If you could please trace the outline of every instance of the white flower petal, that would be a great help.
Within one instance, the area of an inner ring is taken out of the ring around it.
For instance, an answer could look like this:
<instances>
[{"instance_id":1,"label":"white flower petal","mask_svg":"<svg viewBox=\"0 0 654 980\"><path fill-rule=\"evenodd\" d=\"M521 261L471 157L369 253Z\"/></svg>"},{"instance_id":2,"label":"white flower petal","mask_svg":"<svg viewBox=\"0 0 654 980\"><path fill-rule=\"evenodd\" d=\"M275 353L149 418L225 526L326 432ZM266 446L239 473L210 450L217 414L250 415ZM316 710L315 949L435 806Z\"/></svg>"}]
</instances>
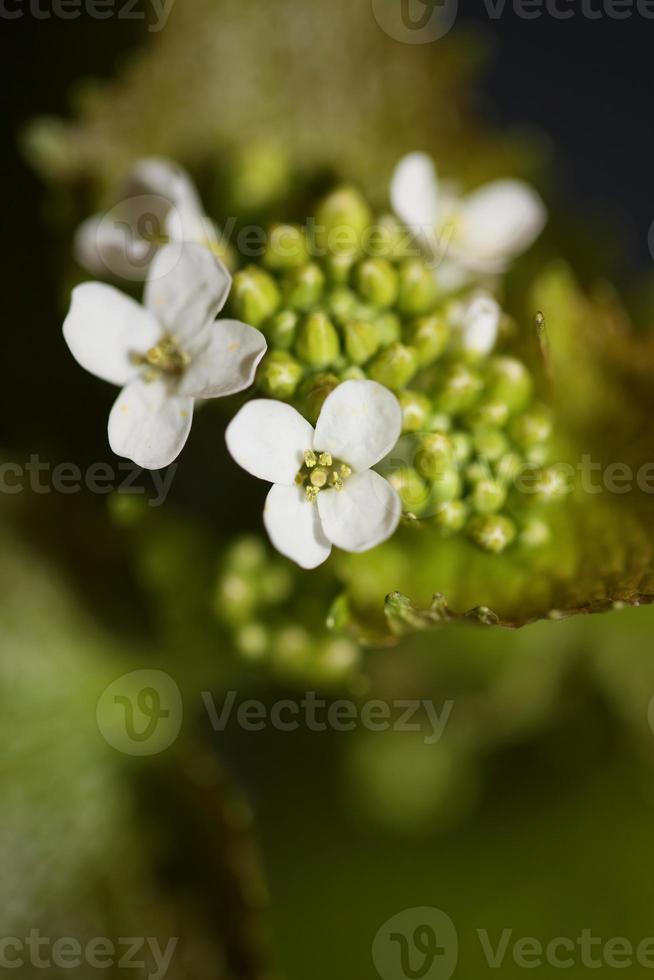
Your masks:
<instances>
[{"instance_id":1,"label":"white flower petal","mask_svg":"<svg viewBox=\"0 0 654 980\"><path fill-rule=\"evenodd\" d=\"M174 334L182 344L191 342L202 329L212 322L227 300L231 286L231 278L225 266L205 247L195 243L179 243L165 245L157 253L150 267L145 288L144 304L156 316L167 332Z\"/></svg>"},{"instance_id":2,"label":"white flower petal","mask_svg":"<svg viewBox=\"0 0 654 980\"><path fill-rule=\"evenodd\" d=\"M114 404L110 413L108 427L109 442L114 453L132 460L139 466L154 470L167 466L176 459L185 444L191 427L194 403L192 398L177 395L171 382L161 378L148 382L139 376L123 389Z\"/></svg>"},{"instance_id":3,"label":"white flower petal","mask_svg":"<svg viewBox=\"0 0 654 980\"><path fill-rule=\"evenodd\" d=\"M258 365L266 350L266 341L262 333L253 327L237 321L225 319L217 321L210 325L193 344L190 351L192 359L181 380L179 392L198 398L209 398L225 396L244 390L252 384Z\"/></svg>"},{"instance_id":4,"label":"white flower petal","mask_svg":"<svg viewBox=\"0 0 654 980\"><path fill-rule=\"evenodd\" d=\"M313 448L314 434L312 426L291 406L280 401L269 399L256 399L246 403L228 425L225 435L228 450L237 463L248 472L260 479L273 483L293 485L296 476L303 463L303 452Z\"/></svg>"},{"instance_id":5,"label":"white flower petal","mask_svg":"<svg viewBox=\"0 0 654 980\"><path fill-rule=\"evenodd\" d=\"M84 221L77 229L74 239L74 254L78 263L94 275L103 277L110 276L134 281L143 280L156 248L152 243L135 236L127 224L109 214L105 215L97 214Z\"/></svg>"},{"instance_id":6,"label":"white flower petal","mask_svg":"<svg viewBox=\"0 0 654 980\"><path fill-rule=\"evenodd\" d=\"M196 189L188 173L177 164L164 158L141 158L130 173L125 183L125 189L130 196L149 195L158 195L167 200L170 206L178 209L182 212L201 214L202 208Z\"/></svg>"},{"instance_id":7,"label":"white flower petal","mask_svg":"<svg viewBox=\"0 0 654 980\"><path fill-rule=\"evenodd\" d=\"M491 352L495 345L497 338L501 316L501 308L492 295L486 292L478 292L468 303L463 305L455 321L459 328L461 344L464 349L481 355L485 355Z\"/></svg>"},{"instance_id":8,"label":"white flower petal","mask_svg":"<svg viewBox=\"0 0 654 980\"><path fill-rule=\"evenodd\" d=\"M483 272L495 273L503 271L510 260L528 248L542 231L546 221L546 211L543 202L533 189L523 182L512 180L501 180L486 185L465 198L462 203L457 230L456 249L464 262Z\"/></svg>"},{"instance_id":9,"label":"white flower petal","mask_svg":"<svg viewBox=\"0 0 654 980\"><path fill-rule=\"evenodd\" d=\"M396 166L392 179L390 193L393 210L404 223L417 231L421 229L432 229L437 225L439 214L439 193L437 172L432 160L426 153L414 152L403 157Z\"/></svg>"},{"instance_id":10,"label":"white flower petal","mask_svg":"<svg viewBox=\"0 0 654 980\"><path fill-rule=\"evenodd\" d=\"M142 306L110 285L91 282L77 286L72 293L71 306L63 326L64 337L71 352L79 364L91 373L114 384L123 385L136 376L140 369L133 361L132 354L142 354L158 343L162 331L155 318Z\"/></svg>"},{"instance_id":11,"label":"white flower petal","mask_svg":"<svg viewBox=\"0 0 654 980\"><path fill-rule=\"evenodd\" d=\"M273 485L267 497L264 508L264 523L271 541L276 549L305 569L312 569L323 563L331 553L331 545L324 534L316 505L307 501L304 490L294 486Z\"/></svg>"},{"instance_id":12,"label":"white flower petal","mask_svg":"<svg viewBox=\"0 0 654 980\"><path fill-rule=\"evenodd\" d=\"M316 425L314 444L316 450L328 452L355 470L364 470L374 465L391 450L399 438L402 426L402 412L398 401L390 390L374 381L364 380L350 380L341 384L329 394L324 403Z\"/></svg>"},{"instance_id":13,"label":"white flower petal","mask_svg":"<svg viewBox=\"0 0 654 980\"><path fill-rule=\"evenodd\" d=\"M399 496L393 487L375 471L367 471L354 475L346 480L343 491L329 490L318 493L317 504L326 537L336 546L346 551L357 552L367 551L389 538L397 528L400 519L402 508Z\"/></svg>"}]
</instances>

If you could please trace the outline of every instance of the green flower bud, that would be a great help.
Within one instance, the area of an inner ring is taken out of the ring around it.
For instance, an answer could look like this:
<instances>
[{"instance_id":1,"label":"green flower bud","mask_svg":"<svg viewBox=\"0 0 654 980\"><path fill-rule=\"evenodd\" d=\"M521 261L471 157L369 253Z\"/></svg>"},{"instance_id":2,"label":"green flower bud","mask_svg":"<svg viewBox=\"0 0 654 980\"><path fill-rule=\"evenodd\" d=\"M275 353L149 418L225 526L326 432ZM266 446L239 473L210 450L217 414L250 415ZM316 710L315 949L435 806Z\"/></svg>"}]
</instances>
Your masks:
<instances>
[{"instance_id":1,"label":"green flower bud","mask_svg":"<svg viewBox=\"0 0 654 980\"><path fill-rule=\"evenodd\" d=\"M468 513L467 508L464 502L460 500L452 500L439 506L434 516L434 522L442 529L449 532L458 532L464 527L466 522Z\"/></svg>"},{"instance_id":2,"label":"green flower bud","mask_svg":"<svg viewBox=\"0 0 654 980\"><path fill-rule=\"evenodd\" d=\"M306 312L316 305L321 299L325 283L325 275L316 263L309 263L288 272L283 281L282 287L285 303L292 308L301 312Z\"/></svg>"},{"instance_id":3,"label":"green flower bud","mask_svg":"<svg viewBox=\"0 0 654 980\"><path fill-rule=\"evenodd\" d=\"M411 254L412 244L406 230L393 215L386 214L381 216L371 228L369 233L368 252L371 256L397 260L406 257Z\"/></svg>"},{"instance_id":4,"label":"green flower bud","mask_svg":"<svg viewBox=\"0 0 654 980\"><path fill-rule=\"evenodd\" d=\"M475 484L471 497L471 504L474 510L479 514L489 514L494 513L500 510L506 501L506 491L503 485L496 480L483 479Z\"/></svg>"},{"instance_id":5,"label":"green flower bud","mask_svg":"<svg viewBox=\"0 0 654 980\"><path fill-rule=\"evenodd\" d=\"M270 343L273 348L282 349L286 350L292 347L295 337L299 316L295 311L286 309L278 312L264 325L264 332Z\"/></svg>"},{"instance_id":6,"label":"green flower bud","mask_svg":"<svg viewBox=\"0 0 654 980\"><path fill-rule=\"evenodd\" d=\"M301 412L311 424L315 424L319 416L324 402L327 397L340 383L339 378L334 374L322 372L310 376L304 380L298 392L299 406Z\"/></svg>"},{"instance_id":7,"label":"green flower bud","mask_svg":"<svg viewBox=\"0 0 654 980\"><path fill-rule=\"evenodd\" d=\"M465 421L468 427L472 429L479 428L501 428L507 423L510 412L507 403L483 400L467 416Z\"/></svg>"},{"instance_id":8,"label":"green flower bud","mask_svg":"<svg viewBox=\"0 0 654 980\"><path fill-rule=\"evenodd\" d=\"M358 366L354 365L349 367L348 367L340 373L340 377L341 381L352 380L365 380L367 377L366 372Z\"/></svg>"},{"instance_id":9,"label":"green flower bud","mask_svg":"<svg viewBox=\"0 0 654 980\"><path fill-rule=\"evenodd\" d=\"M435 314L420 317L408 324L404 334L405 342L413 346L417 352L420 367L425 367L434 363L443 353L447 345L449 337L449 328L444 318Z\"/></svg>"},{"instance_id":10,"label":"green flower bud","mask_svg":"<svg viewBox=\"0 0 654 980\"><path fill-rule=\"evenodd\" d=\"M512 520L503 515L494 514L490 515L473 517L468 526L468 532L472 540L483 549L498 554L505 550L513 541L516 535L516 527Z\"/></svg>"},{"instance_id":11,"label":"green flower bud","mask_svg":"<svg viewBox=\"0 0 654 980\"><path fill-rule=\"evenodd\" d=\"M453 463L439 471L432 481L431 486L430 500L432 504L439 505L452 501L459 497L461 492L461 482L458 469L455 463Z\"/></svg>"},{"instance_id":12,"label":"green flower bud","mask_svg":"<svg viewBox=\"0 0 654 980\"><path fill-rule=\"evenodd\" d=\"M324 257L323 261L323 265L329 281L336 285L343 285L347 284L350 278L352 270L357 260L356 254L352 253L343 252L336 254L329 254Z\"/></svg>"},{"instance_id":13,"label":"green flower bud","mask_svg":"<svg viewBox=\"0 0 654 980\"><path fill-rule=\"evenodd\" d=\"M269 270L280 271L299 267L305 264L309 259L306 239L303 231L300 227L293 225L282 224L274 226L271 230L263 259L264 264Z\"/></svg>"},{"instance_id":14,"label":"green flower bud","mask_svg":"<svg viewBox=\"0 0 654 980\"><path fill-rule=\"evenodd\" d=\"M295 344L295 352L302 361L312 368L319 369L327 367L336 361L340 353L339 337L335 327L323 312L317 311L307 315L302 321L298 329Z\"/></svg>"},{"instance_id":15,"label":"green flower bud","mask_svg":"<svg viewBox=\"0 0 654 980\"><path fill-rule=\"evenodd\" d=\"M417 356L414 349L398 343L393 343L384 350L377 354L368 369L369 376L374 380L395 391L399 390L405 387L417 371Z\"/></svg>"},{"instance_id":16,"label":"green flower bud","mask_svg":"<svg viewBox=\"0 0 654 980\"><path fill-rule=\"evenodd\" d=\"M349 187L344 187L334 191L320 203L316 212L315 241L318 249L333 254L361 254L364 235L372 220L372 214L366 201L356 189Z\"/></svg>"},{"instance_id":17,"label":"green flower bud","mask_svg":"<svg viewBox=\"0 0 654 980\"><path fill-rule=\"evenodd\" d=\"M543 405L536 405L526 412L513 418L509 427L509 434L515 443L524 450L548 440L552 433L552 418L549 409Z\"/></svg>"},{"instance_id":18,"label":"green flower bud","mask_svg":"<svg viewBox=\"0 0 654 980\"><path fill-rule=\"evenodd\" d=\"M450 434L449 436L453 449L455 460L460 464L466 463L472 454L472 443L470 437L464 432L458 431Z\"/></svg>"},{"instance_id":19,"label":"green flower bud","mask_svg":"<svg viewBox=\"0 0 654 980\"><path fill-rule=\"evenodd\" d=\"M468 465L465 470L465 478L467 482L474 485L481 481L492 479L492 473L487 462L478 460L475 460Z\"/></svg>"},{"instance_id":20,"label":"green flower bud","mask_svg":"<svg viewBox=\"0 0 654 980\"><path fill-rule=\"evenodd\" d=\"M379 307L388 307L394 304L398 294L398 275L395 269L386 258L367 258L358 265L355 274L355 282L359 293L365 301Z\"/></svg>"},{"instance_id":21,"label":"green flower bud","mask_svg":"<svg viewBox=\"0 0 654 980\"><path fill-rule=\"evenodd\" d=\"M270 642L270 636L265 626L258 622L253 621L244 625L236 631L234 638L238 650L245 659L253 661L261 660L265 656L268 651Z\"/></svg>"},{"instance_id":22,"label":"green flower bud","mask_svg":"<svg viewBox=\"0 0 654 980\"><path fill-rule=\"evenodd\" d=\"M507 452L496 462L495 469L496 477L504 486L508 487L512 485L521 472L525 465L523 459L518 453L512 452Z\"/></svg>"},{"instance_id":23,"label":"green flower bud","mask_svg":"<svg viewBox=\"0 0 654 980\"><path fill-rule=\"evenodd\" d=\"M343 329L346 353L351 362L356 365L364 364L376 353L380 345L378 334L372 324L364 321L352 320L345 323Z\"/></svg>"},{"instance_id":24,"label":"green flower bud","mask_svg":"<svg viewBox=\"0 0 654 980\"><path fill-rule=\"evenodd\" d=\"M405 511L418 515L428 504L430 497L430 492L428 486L415 469L408 467L403 467L397 470L388 478L390 483L398 493Z\"/></svg>"},{"instance_id":25,"label":"green flower bud","mask_svg":"<svg viewBox=\"0 0 654 980\"><path fill-rule=\"evenodd\" d=\"M535 466L544 466L550 458L551 454L551 447L547 444L537 444L539 445L532 446L525 450L525 457L527 461Z\"/></svg>"},{"instance_id":26,"label":"green flower bud","mask_svg":"<svg viewBox=\"0 0 654 980\"><path fill-rule=\"evenodd\" d=\"M522 411L532 396L533 384L531 376L522 362L512 357L501 356L492 358L488 363L486 387L486 391L489 400L506 404L510 412Z\"/></svg>"},{"instance_id":27,"label":"green flower bud","mask_svg":"<svg viewBox=\"0 0 654 980\"><path fill-rule=\"evenodd\" d=\"M269 396L285 400L289 399L293 396L302 377L303 371L302 367L294 357L289 352L278 350L268 352L262 361L257 373L257 382L260 388Z\"/></svg>"},{"instance_id":28,"label":"green flower bud","mask_svg":"<svg viewBox=\"0 0 654 980\"><path fill-rule=\"evenodd\" d=\"M428 398L424 395L420 393L411 391L406 391L399 394L398 398L403 412L403 432L416 432L425 428L431 411L431 404Z\"/></svg>"},{"instance_id":29,"label":"green flower bud","mask_svg":"<svg viewBox=\"0 0 654 980\"><path fill-rule=\"evenodd\" d=\"M400 318L395 313L389 312L385 312L375 316L374 325L379 337L381 347L387 347L396 342L401 340L402 331Z\"/></svg>"},{"instance_id":30,"label":"green flower bud","mask_svg":"<svg viewBox=\"0 0 654 980\"><path fill-rule=\"evenodd\" d=\"M539 503L549 503L561 499L571 492L571 487L565 476L558 467L552 466L541 470L537 475L532 485L532 491L535 495L534 500Z\"/></svg>"},{"instance_id":31,"label":"green flower bud","mask_svg":"<svg viewBox=\"0 0 654 980\"><path fill-rule=\"evenodd\" d=\"M472 437L472 443L475 450L481 457L492 462L496 461L509 452L510 446L508 439L500 429L480 429L475 432Z\"/></svg>"},{"instance_id":32,"label":"green flower bud","mask_svg":"<svg viewBox=\"0 0 654 980\"><path fill-rule=\"evenodd\" d=\"M529 548L541 547L550 540L551 534L549 526L541 519L537 517L531 517L526 519L522 525L519 536L519 543Z\"/></svg>"},{"instance_id":33,"label":"green flower bud","mask_svg":"<svg viewBox=\"0 0 654 980\"><path fill-rule=\"evenodd\" d=\"M435 406L437 410L453 415L462 413L472 408L482 389L483 383L478 374L467 365L460 361L451 365L444 374L440 385L440 389L435 399Z\"/></svg>"},{"instance_id":34,"label":"green flower bud","mask_svg":"<svg viewBox=\"0 0 654 980\"><path fill-rule=\"evenodd\" d=\"M452 421L450 416L441 412L432 412L427 420L426 429L431 432L449 432L452 426Z\"/></svg>"},{"instance_id":35,"label":"green flower bud","mask_svg":"<svg viewBox=\"0 0 654 980\"><path fill-rule=\"evenodd\" d=\"M403 260L399 272L399 289L397 303L397 307L402 314L408 316L419 316L432 310L438 298L438 292L433 271L419 258L412 258Z\"/></svg>"},{"instance_id":36,"label":"green flower bud","mask_svg":"<svg viewBox=\"0 0 654 980\"><path fill-rule=\"evenodd\" d=\"M276 312L280 305L281 299L279 288L274 278L264 270L253 264L236 273L234 277L230 297L230 302L236 316L244 322L255 327L259 326Z\"/></svg>"},{"instance_id":37,"label":"green flower bud","mask_svg":"<svg viewBox=\"0 0 654 980\"><path fill-rule=\"evenodd\" d=\"M341 324L354 315L361 305L358 297L356 293L350 289L344 286L339 286L331 291L326 298L326 305L328 313L337 323Z\"/></svg>"},{"instance_id":38,"label":"green flower bud","mask_svg":"<svg viewBox=\"0 0 654 980\"><path fill-rule=\"evenodd\" d=\"M455 466L455 459L453 446L448 436L442 433L433 433L423 437L420 441L415 456L415 467L419 474L429 481L435 480L445 471Z\"/></svg>"}]
</instances>

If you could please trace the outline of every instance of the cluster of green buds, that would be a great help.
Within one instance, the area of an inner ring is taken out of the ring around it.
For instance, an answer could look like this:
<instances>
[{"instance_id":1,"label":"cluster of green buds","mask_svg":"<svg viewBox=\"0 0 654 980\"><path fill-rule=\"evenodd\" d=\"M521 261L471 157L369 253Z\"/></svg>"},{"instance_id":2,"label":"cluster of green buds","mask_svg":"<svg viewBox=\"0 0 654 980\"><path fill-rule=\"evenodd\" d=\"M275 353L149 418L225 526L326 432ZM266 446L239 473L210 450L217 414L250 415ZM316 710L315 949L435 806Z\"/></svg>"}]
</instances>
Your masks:
<instances>
[{"instance_id":1,"label":"cluster of green buds","mask_svg":"<svg viewBox=\"0 0 654 980\"><path fill-rule=\"evenodd\" d=\"M263 395L290 402L313 424L326 397L344 380L370 378L396 392L404 415L404 437L379 469L399 491L407 518L427 521L443 533L465 532L480 548L499 553L516 540L532 547L544 543L550 534L541 506L562 492L549 465L552 422L547 408L535 400L535 384L526 366L514 356L474 353L464 347L456 314L466 293L454 295L439 288L439 271L392 216L376 217L363 197L353 188L340 188L322 200L307 225L281 224L271 228L263 256L236 273L230 301L234 315L263 331L270 347L256 378ZM305 481L310 494L313 479L308 467Z\"/></svg>"}]
</instances>

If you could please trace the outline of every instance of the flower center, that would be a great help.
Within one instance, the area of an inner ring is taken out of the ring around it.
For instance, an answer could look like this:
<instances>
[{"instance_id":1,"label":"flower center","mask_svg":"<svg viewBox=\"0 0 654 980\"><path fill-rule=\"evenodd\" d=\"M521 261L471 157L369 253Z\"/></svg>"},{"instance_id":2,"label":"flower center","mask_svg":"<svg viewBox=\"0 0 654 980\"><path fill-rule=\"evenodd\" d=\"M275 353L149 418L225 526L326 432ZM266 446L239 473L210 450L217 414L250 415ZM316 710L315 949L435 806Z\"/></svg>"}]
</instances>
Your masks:
<instances>
[{"instance_id":1,"label":"flower center","mask_svg":"<svg viewBox=\"0 0 654 980\"><path fill-rule=\"evenodd\" d=\"M144 354L135 355L136 363L147 366L144 376L146 381L151 381L161 374L172 376L180 376L191 361L190 355L181 348L176 337L171 334L165 334L158 345L151 348Z\"/></svg>"},{"instance_id":2,"label":"flower center","mask_svg":"<svg viewBox=\"0 0 654 980\"><path fill-rule=\"evenodd\" d=\"M304 464L296 475L295 482L297 486L304 487L307 499L311 502L315 502L321 490L342 490L346 479L352 474L352 468L343 462L334 459L330 453L307 450L304 454Z\"/></svg>"}]
</instances>

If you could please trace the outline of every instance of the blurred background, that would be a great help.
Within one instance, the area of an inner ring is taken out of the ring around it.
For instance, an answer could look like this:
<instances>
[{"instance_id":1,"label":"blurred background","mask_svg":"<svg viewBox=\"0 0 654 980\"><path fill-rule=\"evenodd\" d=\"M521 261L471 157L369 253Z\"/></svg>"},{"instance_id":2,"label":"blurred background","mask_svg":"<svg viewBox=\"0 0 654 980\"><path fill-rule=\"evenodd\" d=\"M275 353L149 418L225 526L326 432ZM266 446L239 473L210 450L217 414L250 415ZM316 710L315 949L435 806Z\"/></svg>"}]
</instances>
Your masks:
<instances>
[{"instance_id":1,"label":"blurred background","mask_svg":"<svg viewBox=\"0 0 654 980\"><path fill-rule=\"evenodd\" d=\"M84 944L104 936L119 951L121 937L144 937L131 975L188 978L441 978L452 976L452 936L443 930L447 956L422 955L416 930L429 921L423 908L445 911L458 935L458 977L489 972L478 930L487 930L493 947L512 929L501 976L522 975L511 945L522 937L578 939L585 927L605 942L623 936L635 946L654 933L652 716L654 609L643 606L507 630L463 623L366 643L332 628L345 575L330 568L308 580L270 552L259 530L261 489L225 466L220 414L199 418L163 507L149 507L143 494L52 493L46 474L58 463L115 465L104 436L111 391L77 369L60 337L71 286L85 276L71 258L74 227L101 204L130 162L146 154L170 155L191 170L216 221L240 207L265 221L281 216L299 184L319 187L331 176L358 182L381 207L392 165L406 150L427 149L466 184L511 173L532 180L547 201L551 224L524 281L543 263L565 258L583 290L607 281L622 295L624 314L647 343L654 305L648 236L654 216L651 46L654 21L592 16L523 18L508 2L500 17L463 0L448 35L427 44L404 44L383 31L370 0L176 0L162 30L146 1L133 8L143 19L55 16L51 4L8 2L0 12L4 180L2 460L23 467L34 458L50 467L40 482L0 493L0 736L0 949L21 977L44 975L25 942L31 931ZM420 703L412 730L311 730L249 729L235 718L240 702L300 702L309 691L328 704L345 699L360 711L370 701ZM154 743L126 738L112 692L132 703L156 732ZM397 588L392 552L367 573L374 596ZM396 927L412 952L408 968L398 967L387 923L404 910L415 910ZM493 601L492 581L479 594L447 579L461 609ZM50 957L49 975L90 977L97 971L88 958L76 966ZM121 977L130 966L108 953L103 975ZM169 963L151 956L155 936L161 950L175 937ZM567 975L581 978L591 967L576 953ZM436 739L424 702L432 704L444 726ZM223 726L217 716L234 691L235 708ZM425 595L442 587L425 569ZM645 959L629 966L634 976L648 975Z\"/></svg>"}]
</instances>

